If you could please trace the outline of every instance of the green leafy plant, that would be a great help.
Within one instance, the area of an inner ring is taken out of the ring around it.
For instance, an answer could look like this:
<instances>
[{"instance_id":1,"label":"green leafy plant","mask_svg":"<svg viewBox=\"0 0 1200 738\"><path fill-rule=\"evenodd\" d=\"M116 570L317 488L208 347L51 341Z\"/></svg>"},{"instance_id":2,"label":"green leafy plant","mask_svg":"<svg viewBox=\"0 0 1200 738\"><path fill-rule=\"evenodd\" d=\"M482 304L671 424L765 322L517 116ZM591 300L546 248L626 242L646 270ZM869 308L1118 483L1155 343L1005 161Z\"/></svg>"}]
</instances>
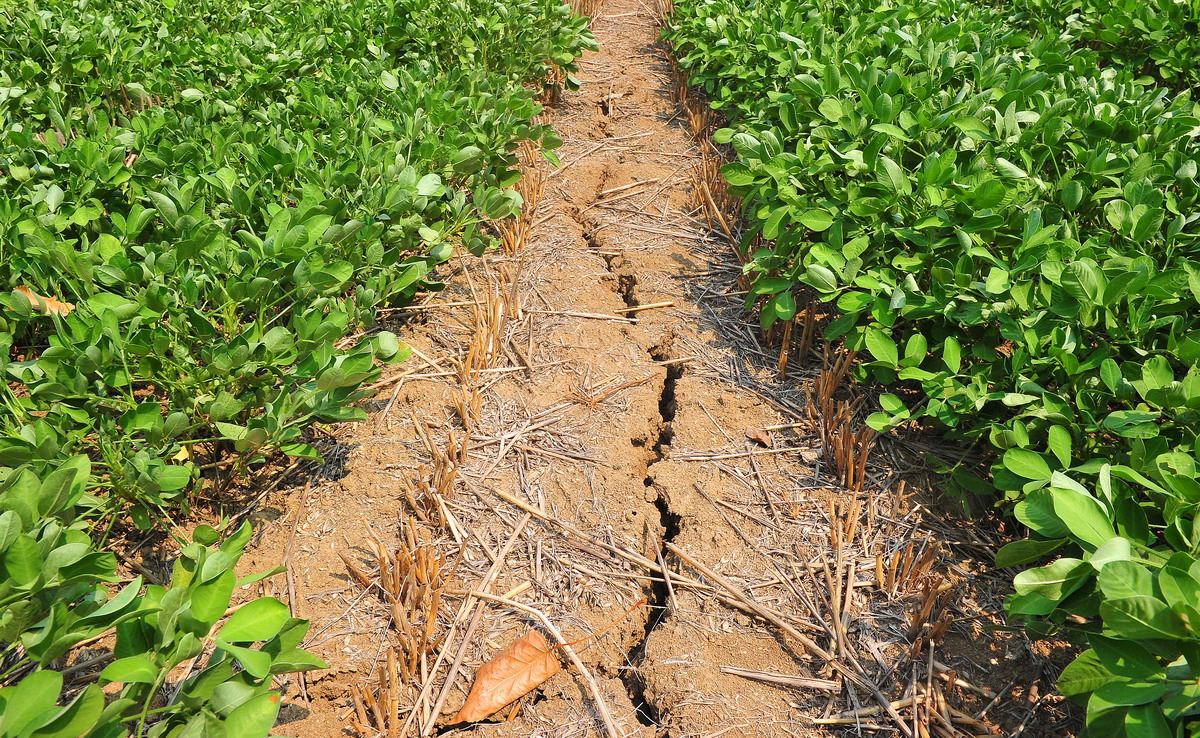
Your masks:
<instances>
[{"instance_id":1,"label":"green leafy plant","mask_svg":"<svg viewBox=\"0 0 1200 738\"><path fill-rule=\"evenodd\" d=\"M1068 625L1077 638L1124 642L1153 637L1129 625L1101 571L1123 555L1113 573L1145 569L1151 582L1168 560L1191 572L1176 552L1194 557L1200 480L1196 467L1196 432L1200 399L1200 268L1197 240L1200 111L1187 92L1175 96L1158 82L1180 82L1171 65L1191 70L1193 55L1176 45L1185 66L1160 56L1162 33L1178 33L1180 8L1142 24L1149 10L1104 3L1107 31L1089 14L1069 15L1071 5L1023 3L1006 7L932 0L880 5L848 0L755 3L697 0L679 3L666 33L684 68L732 124L715 135L737 158L722 169L732 193L742 196L748 229L742 244L752 285L746 307L758 307L764 327L795 316L797 288L838 306L826 335L862 352L858 378L907 390L883 396L868 423L879 431L919 423L990 452L994 462L982 477L957 469L953 478L963 492L998 492L1033 536L1001 552L1000 566L1026 566L1056 555L1061 559L1018 575L1009 613L1042 629ZM1148 646L1164 670L1158 686L1116 699L1117 686L1067 692L1088 702L1091 735L1179 736L1192 713L1180 706L1179 659L1200 641L1192 631L1172 625L1169 643ZM1178 599L1148 584L1136 600L1168 620L1189 618ZM1155 55L1153 78L1115 53L1132 47L1137 31Z\"/></svg>"},{"instance_id":2,"label":"green leafy plant","mask_svg":"<svg viewBox=\"0 0 1200 738\"><path fill-rule=\"evenodd\" d=\"M0 375L0 701L0 736L266 736L279 706L270 676L322 666L299 647L307 627L276 600L254 600L225 618L248 528L221 537L203 526L183 548L170 585L117 584L116 559L103 549L107 532L124 517L143 530L169 523L219 468L235 474L274 456L320 459L305 433L313 424L361 420L360 400L384 363L404 360L409 351L393 333L371 329L379 309L405 304L421 289L437 290L436 269L460 247L478 254L493 243L482 223L518 212L516 151L523 141L539 144L549 159L561 140L535 120L538 94L552 75L574 85L575 58L594 43L584 21L558 0L458 0L431 5L410 0L257 0L248 3L129 0L0 1ZM116 629L116 657L99 678L122 686L114 701L55 672L74 649ZM190 669L165 703L155 699L172 669Z\"/></svg>"},{"instance_id":3,"label":"green leafy plant","mask_svg":"<svg viewBox=\"0 0 1200 738\"><path fill-rule=\"evenodd\" d=\"M21 60L0 73L0 282L75 304L71 315L45 315L20 291L0 295L0 365L10 383L0 393L17 426L37 418L63 439L91 434L113 466L114 497L153 510L178 503L203 468L235 453L249 464L272 452L315 458L300 436L310 423L355 420L359 388L376 376L376 362L404 359L408 351L389 333L376 334L349 349L334 349L347 333L374 321L377 308L401 304L430 282L433 268L450 257L455 242L477 251L490 243L478 222L512 215L518 207L514 150L521 139L558 145L549 128L530 122L538 109L529 87L556 65L572 70L572 59L591 43L582 20L553 0L457 2L426 7L369 0L259 3L255 8L127 2L36 4L7 12L0 47L5 57Z\"/></svg>"},{"instance_id":4,"label":"green leafy plant","mask_svg":"<svg viewBox=\"0 0 1200 738\"><path fill-rule=\"evenodd\" d=\"M73 736L174 735L184 730L208 730L210 735L265 735L279 709L278 693L270 691L272 675L326 667L321 661L298 647L307 630L307 622L291 618L285 605L270 598L254 600L237 609L219 629L214 627L226 616L235 588L260 579L262 575L239 579L233 570L252 534L246 525L217 546L219 532L202 525L176 562L170 586L144 586L140 577L110 592L118 580L115 555L95 549L80 511L91 469L86 457L75 455L42 476L29 465L15 470L0 487L0 673L0 714L0 736ZM64 677L52 668L73 649L115 631L114 659L98 676L101 683L117 682L124 686L114 700L106 700L96 684L73 689L63 705L58 702L65 689ZM189 662L193 671L180 680L173 697L164 705L151 705L172 669Z\"/></svg>"},{"instance_id":5,"label":"green leafy plant","mask_svg":"<svg viewBox=\"0 0 1200 738\"><path fill-rule=\"evenodd\" d=\"M1096 50L1104 64L1152 75L1162 84L1173 89L1193 89L1200 80L1196 73L1194 61L1200 51L1200 42L1197 37L1200 8L1195 1L1157 0L1152 2L1080 0L1076 2L1047 2L1043 0L1023 0L1015 5L1029 15L1030 22L1041 28L1060 28L1074 43L1085 44Z\"/></svg>"}]
</instances>

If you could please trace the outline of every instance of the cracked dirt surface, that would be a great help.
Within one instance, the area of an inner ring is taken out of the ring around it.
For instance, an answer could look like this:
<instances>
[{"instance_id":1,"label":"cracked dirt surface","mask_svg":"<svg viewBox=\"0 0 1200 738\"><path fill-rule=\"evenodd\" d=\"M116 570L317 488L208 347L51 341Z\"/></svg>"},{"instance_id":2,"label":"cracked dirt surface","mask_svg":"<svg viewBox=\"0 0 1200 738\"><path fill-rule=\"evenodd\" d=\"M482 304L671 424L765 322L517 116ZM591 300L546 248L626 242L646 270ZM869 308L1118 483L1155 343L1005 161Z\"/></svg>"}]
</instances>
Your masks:
<instances>
[{"instance_id":1,"label":"cracked dirt surface","mask_svg":"<svg viewBox=\"0 0 1200 738\"><path fill-rule=\"evenodd\" d=\"M874 614L843 622L866 642L883 672L910 644L900 637L911 592L867 593L874 571L850 569L848 594L814 563L830 545L830 529L847 499L862 499L861 515L899 521L860 530L863 561L899 550L900 541L929 536L901 494L850 494L827 480L816 435L799 427L776 429L771 449L747 440L747 429L804 425L801 380L776 381L769 356L742 315L728 248L710 238L691 209L690 180L697 150L670 93L672 82L653 16L640 0L609 0L593 28L602 49L583 58L581 87L548 113L563 141L560 170L541 165L547 181L526 243L518 253L453 261L443 294L396 329L418 352L367 405L370 421L339 429L323 476L303 489L273 494L259 518L266 531L245 564L247 571L288 563L292 574L263 582L260 592L289 600L299 616L314 620L307 646L334 667L292 685L276 734L309 737L354 734L349 689L373 685L386 651L401 644L393 609L349 575L342 555L369 573L375 560L369 541L424 543L457 564L430 631L448 638L417 660L417 674L401 687L396 735L455 733L445 720L461 706L475 669L534 623L527 616L498 604L485 606L439 715L431 708L462 638L461 602L494 564L499 575L489 586L543 612L572 640L599 631L644 597L647 602L599 637L578 645L622 736L825 736L859 728L814 725L810 719L848 706L825 691L752 681L729 668L828 680L833 674L773 627L715 599L709 586L684 587L605 551L611 546L696 576L670 547L687 553L814 638L822 633L804 603L827 585L847 607ZM488 724L469 727L480 735L561 738L601 734L592 698L570 666ZM1022 641L1012 639L975 650L952 664L955 672L997 686L1046 662ZM456 464L454 481L438 503L416 488L447 454ZM966 552L946 577L962 582L984 567ZM952 634L968 641L981 633L970 603ZM496 493L517 497L554 522L530 519ZM803 563L795 582L778 569L778 553ZM446 525L432 525L414 508L439 504ZM591 537L590 544L564 534L563 523ZM870 703L850 689L849 706ZM408 625L424 629L428 614Z\"/></svg>"}]
</instances>

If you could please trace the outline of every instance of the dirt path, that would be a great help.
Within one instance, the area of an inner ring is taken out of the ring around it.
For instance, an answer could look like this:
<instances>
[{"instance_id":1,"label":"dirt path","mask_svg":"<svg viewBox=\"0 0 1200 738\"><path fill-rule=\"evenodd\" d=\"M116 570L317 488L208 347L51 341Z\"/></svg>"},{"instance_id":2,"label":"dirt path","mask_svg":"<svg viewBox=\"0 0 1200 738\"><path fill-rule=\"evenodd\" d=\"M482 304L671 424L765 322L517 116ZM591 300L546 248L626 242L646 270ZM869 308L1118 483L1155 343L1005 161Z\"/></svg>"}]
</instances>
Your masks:
<instances>
[{"instance_id":1,"label":"dirt path","mask_svg":"<svg viewBox=\"0 0 1200 738\"><path fill-rule=\"evenodd\" d=\"M350 706L351 689L372 691L392 649L396 652L398 736L433 730L461 705L475 669L532 624L526 613L464 597L465 590L486 589L541 611L570 639L600 630L643 598L648 601L601 636L577 647L621 736L801 736L834 734L844 728L814 724L811 718L874 704L863 683L842 690L842 673L801 644L813 641L896 699L920 677L920 689L972 714L989 702L983 692L1017 682L1011 697L984 717L1011 726L1032 713L1025 701L1045 661L1016 638L983 637L979 608L998 609L974 573L986 569L978 542L940 543L924 525L924 508L906 499L894 458L877 449L867 493L848 491L831 482L818 428L807 411L806 379L822 369L800 366L783 382L742 313L732 256L693 213L691 187L698 151L672 97L671 71L656 40L656 21L641 0L609 0L594 29L602 50L582 62L583 91L566 95L549 118L564 139L561 169L540 167L545 187L520 250L456 261L446 290L399 329L418 351L380 390L370 422L342 429L328 448L329 463L308 487L275 495L263 516L269 523L247 570L287 563L292 573L262 585L314 622L308 646L335 667L296 685L277 735L334 736L365 716ZM600 734L596 699L569 665L483 735L568 737ZM420 575L395 602L380 582L416 558L441 556L445 581ZM455 657L463 659L438 715L434 708ZM1058 709L1042 708L1036 717L1053 731ZM747 438L769 428L772 449ZM659 561L676 573L666 580L652 570ZM936 657L943 669L917 669ZM947 687L956 678L979 688Z\"/></svg>"}]
</instances>

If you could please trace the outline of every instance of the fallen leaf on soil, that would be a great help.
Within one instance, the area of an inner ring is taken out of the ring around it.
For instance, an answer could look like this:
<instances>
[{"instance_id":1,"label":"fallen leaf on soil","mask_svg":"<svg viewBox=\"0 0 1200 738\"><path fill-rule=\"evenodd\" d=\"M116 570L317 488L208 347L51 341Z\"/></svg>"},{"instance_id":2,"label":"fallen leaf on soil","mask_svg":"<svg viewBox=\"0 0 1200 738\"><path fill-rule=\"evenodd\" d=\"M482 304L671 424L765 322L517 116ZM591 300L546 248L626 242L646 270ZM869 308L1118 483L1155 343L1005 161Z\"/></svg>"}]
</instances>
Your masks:
<instances>
[{"instance_id":1,"label":"fallen leaf on soil","mask_svg":"<svg viewBox=\"0 0 1200 738\"><path fill-rule=\"evenodd\" d=\"M774 444L772 435L768 432L760 428L753 426L748 426L745 431L745 434L748 439L761 445L767 448L773 448Z\"/></svg>"},{"instance_id":2,"label":"fallen leaf on soil","mask_svg":"<svg viewBox=\"0 0 1200 738\"><path fill-rule=\"evenodd\" d=\"M14 290L25 296L31 304L34 310L43 314L54 314L65 316L71 313L75 308L74 304L62 301L54 297L41 296L24 286L17 286Z\"/></svg>"},{"instance_id":3,"label":"fallen leaf on soil","mask_svg":"<svg viewBox=\"0 0 1200 738\"><path fill-rule=\"evenodd\" d=\"M531 631L509 645L477 671L474 683L463 707L452 719L451 723L472 722L483 720L508 704L525 695L557 673L560 668L559 661L543 635L537 631Z\"/></svg>"}]
</instances>

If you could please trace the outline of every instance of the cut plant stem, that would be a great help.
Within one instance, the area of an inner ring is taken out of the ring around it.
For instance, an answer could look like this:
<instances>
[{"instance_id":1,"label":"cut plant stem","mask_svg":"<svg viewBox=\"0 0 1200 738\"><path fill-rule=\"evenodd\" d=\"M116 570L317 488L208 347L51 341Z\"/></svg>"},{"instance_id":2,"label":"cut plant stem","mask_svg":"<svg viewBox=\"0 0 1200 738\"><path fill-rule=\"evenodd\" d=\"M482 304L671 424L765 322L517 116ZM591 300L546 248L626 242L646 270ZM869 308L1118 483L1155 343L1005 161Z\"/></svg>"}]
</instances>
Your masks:
<instances>
[{"instance_id":1,"label":"cut plant stem","mask_svg":"<svg viewBox=\"0 0 1200 738\"><path fill-rule=\"evenodd\" d=\"M674 307L675 303L672 301L662 301L664 302L652 303L614 310L614 312L624 314L636 312L649 309L669 307Z\"/></svg>"}]
</instances>

